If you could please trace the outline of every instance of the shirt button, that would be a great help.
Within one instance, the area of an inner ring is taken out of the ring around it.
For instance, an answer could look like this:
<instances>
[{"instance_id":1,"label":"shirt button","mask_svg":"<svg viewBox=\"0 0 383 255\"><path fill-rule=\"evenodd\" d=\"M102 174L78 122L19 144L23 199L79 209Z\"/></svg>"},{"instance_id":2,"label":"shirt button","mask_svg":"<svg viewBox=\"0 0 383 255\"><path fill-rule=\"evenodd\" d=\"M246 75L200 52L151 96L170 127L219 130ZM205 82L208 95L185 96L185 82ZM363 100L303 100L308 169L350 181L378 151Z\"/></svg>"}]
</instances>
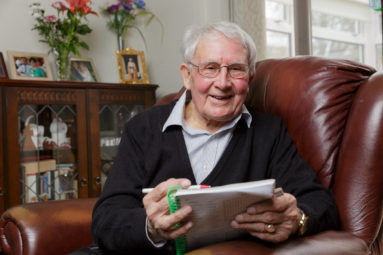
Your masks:
<instances>
[{"instance_id":1,"label":"shirt button","mask_svg":"<svg viewBox=\"0 0 383 255\"><path fill-rule=\"evenodd\" d=\"M207 167L209 166L205 165L203 166L204 170L207 170L209 168Z\"/></svg>"}]
</instances>

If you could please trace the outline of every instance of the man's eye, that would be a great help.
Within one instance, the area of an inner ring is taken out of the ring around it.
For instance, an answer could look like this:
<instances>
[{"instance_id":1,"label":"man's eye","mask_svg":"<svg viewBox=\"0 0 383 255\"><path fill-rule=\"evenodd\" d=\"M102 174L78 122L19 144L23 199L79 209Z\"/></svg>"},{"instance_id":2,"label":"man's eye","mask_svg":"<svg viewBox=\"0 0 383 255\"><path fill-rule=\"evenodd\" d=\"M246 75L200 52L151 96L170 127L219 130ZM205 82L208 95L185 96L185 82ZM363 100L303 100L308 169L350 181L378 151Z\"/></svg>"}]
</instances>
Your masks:
<instances>
[{"instance_id":1,"label":"man's eye","mask_svg":"<svg viewBox=\"0 0 383 255\"><path fill-rule=\"evenodd\" d=\"M219 66L215 64L210 64L208 65L207 65L203 68L206 69L211 70L215 70L219 69Z\"/></svg>"},{"instance_id":2,"label":"man's eye","mask_svg":"<svg viewBox=\"0 0 383 255\"><path fill-rule=\"evenodd\" d=\"M230 69L236 71L244 71L245 69L243 66L239 65L234 65L230 66Z\"/></svg>"}]
</instances>

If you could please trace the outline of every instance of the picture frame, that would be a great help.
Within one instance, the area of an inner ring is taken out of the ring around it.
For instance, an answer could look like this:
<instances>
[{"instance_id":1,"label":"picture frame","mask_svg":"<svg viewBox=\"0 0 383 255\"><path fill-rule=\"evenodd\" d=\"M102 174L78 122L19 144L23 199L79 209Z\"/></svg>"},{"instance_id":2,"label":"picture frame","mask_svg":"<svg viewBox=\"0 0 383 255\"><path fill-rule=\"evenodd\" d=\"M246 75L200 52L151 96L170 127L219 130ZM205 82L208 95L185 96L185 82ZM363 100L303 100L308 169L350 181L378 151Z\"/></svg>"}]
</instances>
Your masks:
<instances>
[{"instance_id":1,"label":"picture frame","mask_svg":"<svg viewBox=\"0 0 383 255\"><path fill-rule=\"evenodd\" d=\"M92 59L90 58L79 58L74 57L70 58L70 70L69 79L74 81L91 82L99 82L98 74L97 73L95 69L95 66Z\"/></svg>"},{"instance_id":2,"label":"picture frame","mask_svg":"<svg viewBox=\"0 0 383 255\"><path fill-rule=\"evenodd\" d=\"M138 51L132 48L127 48L121 51L116 51L120 80L121 83L136 84L149 84L149 79L143 51Z\"/></svg>"},{"instance_id":3,"label":"picture frame","mask_svg":"<svg viewBox=\"0 0 383 255\"><path fill-rule=\"evenodd\" d=\"M3 79L8 79L8 74L7 70L3 56L2 52L0 52L0 80Z\"/></svg>"},{"instance_id":4,"label":"picture frame","mask_svg":"<svg viewBox=\"0 0 383 255\"><path fill-rule=\"evenodd\" d=\"M52 72L51 69L47 54L27 52L7 51L9 67L10 69L10 74L11 78L15 79L26 80L53 80Z\"/></svg>"}]
</instances>

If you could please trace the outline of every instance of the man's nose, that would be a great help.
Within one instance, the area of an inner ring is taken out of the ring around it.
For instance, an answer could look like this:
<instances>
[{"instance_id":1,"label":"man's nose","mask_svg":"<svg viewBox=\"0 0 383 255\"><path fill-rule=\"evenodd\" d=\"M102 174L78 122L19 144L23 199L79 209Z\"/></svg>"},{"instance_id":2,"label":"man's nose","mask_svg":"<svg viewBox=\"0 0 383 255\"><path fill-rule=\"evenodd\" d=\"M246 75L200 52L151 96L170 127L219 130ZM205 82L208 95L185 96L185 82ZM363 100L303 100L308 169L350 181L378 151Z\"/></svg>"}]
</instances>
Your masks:
<instances>
[{"instance_id":1,"label":"man's nose","mask_svg":"<svg viewBox=\"0 0 383 255\"><path fill-rule=\"evenodd\" d=\"M232 86L231 85L231 78L229 72L229 70L227 66L221 66L218 76L218 85L222 87Z\"/></svg>"}]
</instances>

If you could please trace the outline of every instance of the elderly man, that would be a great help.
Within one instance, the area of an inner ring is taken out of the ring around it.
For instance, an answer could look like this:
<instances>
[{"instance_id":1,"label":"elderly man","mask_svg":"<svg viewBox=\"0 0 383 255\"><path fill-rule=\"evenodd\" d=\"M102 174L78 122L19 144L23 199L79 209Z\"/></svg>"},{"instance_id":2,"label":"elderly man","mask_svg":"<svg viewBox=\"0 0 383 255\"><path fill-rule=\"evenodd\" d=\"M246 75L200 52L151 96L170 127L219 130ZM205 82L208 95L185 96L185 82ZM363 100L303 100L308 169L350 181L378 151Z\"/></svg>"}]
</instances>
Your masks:
<instances>
[{"instance_id":1,"label":"elderly man","mask_svg":"<svg viewBox=\"0 0 383 255\"><path fill-rule=\"evenodd\" d=\"M184 35L184 61L181 65L180 70L186 91L179 100L166 105L155 106L130 120L125 126L118 154L101 196L94 209L92 231L95 241L100 248L108 253L135 254L174 254L174 239L186 234L193 226L193 222L184 222L194 209L189 206L182 207L175 214L170 214L166 194L169 188L176 185L186 188L193 184L205 184L213 186L272 178L276 179L276 185L284 190L283 195L251 206L232 220L230 227L247 230L248 236L274 243L281 242L293 235L306 235L338 226L338 215L331 192L319 184L313 171L298 154L280 118L246 108L244 102L249 90L249 85L255 73L255 46L250 36L235 24L227 22L220 22L199 27L191 27ZM155 187L145 197L141 190L145 187ZM174 225L181 222L181 227L173 229Z\"/></svg>"}]
</instances>

